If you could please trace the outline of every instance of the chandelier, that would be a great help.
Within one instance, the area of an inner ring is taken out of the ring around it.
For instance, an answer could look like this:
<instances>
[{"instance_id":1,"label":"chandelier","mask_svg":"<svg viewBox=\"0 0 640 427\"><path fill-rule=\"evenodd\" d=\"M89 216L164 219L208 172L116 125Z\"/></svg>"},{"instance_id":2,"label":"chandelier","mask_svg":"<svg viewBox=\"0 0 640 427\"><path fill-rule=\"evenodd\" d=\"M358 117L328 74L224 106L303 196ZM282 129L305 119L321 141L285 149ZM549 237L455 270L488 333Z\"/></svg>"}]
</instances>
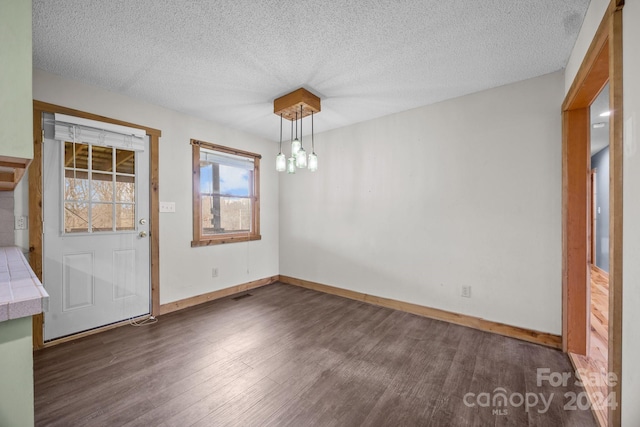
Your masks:
<instances>
[{"instance_id":1,"label":"chandelier","mask_svg":"<svg viewBox=\"0 0 640 427\"><path fill-rule=\"evenodd\" d=\"M321 112L320 98L303 88L301 88L274 100L274 113L280 116L280 147L278 155L276 157L276 170L279 172L286 172L293 175L297 169L307 168L312 172L316 171L318 167L318 159L315 153L313 119L314 113ZM302 126L303 118L311 115L311 153L307 155L304 149L302 139ZM291 149L291 155L287 158L282 151L282 131L284 118L291 121L290 143ZM300 135L298 138L298 120L300 129ZM295 123L295 140L294 137L294 121Z\"/></svg>"}]
</instances>

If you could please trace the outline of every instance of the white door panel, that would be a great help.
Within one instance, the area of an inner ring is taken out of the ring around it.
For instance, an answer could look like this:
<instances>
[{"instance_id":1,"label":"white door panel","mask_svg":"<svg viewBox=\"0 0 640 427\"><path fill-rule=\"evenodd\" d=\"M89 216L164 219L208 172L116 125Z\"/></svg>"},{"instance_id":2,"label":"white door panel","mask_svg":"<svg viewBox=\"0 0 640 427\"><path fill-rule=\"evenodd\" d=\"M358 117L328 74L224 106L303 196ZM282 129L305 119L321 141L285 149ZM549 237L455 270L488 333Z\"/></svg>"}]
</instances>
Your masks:
<instances>
[{"instance_id":1,"label":"white door panel","mask_svg":"<svg viewBox=\"0 0 640 427\"><path fill-rule=\"evenodd\" d=\"M46 341L150 313L150 275L149 208L149 142L147 137L144 152L67 143L51 139L53 126L45 121L45 137L43 149L43 231L43 283L50 295L50 310L45 314L44 333Z\"/></svg>"}]
</instances>

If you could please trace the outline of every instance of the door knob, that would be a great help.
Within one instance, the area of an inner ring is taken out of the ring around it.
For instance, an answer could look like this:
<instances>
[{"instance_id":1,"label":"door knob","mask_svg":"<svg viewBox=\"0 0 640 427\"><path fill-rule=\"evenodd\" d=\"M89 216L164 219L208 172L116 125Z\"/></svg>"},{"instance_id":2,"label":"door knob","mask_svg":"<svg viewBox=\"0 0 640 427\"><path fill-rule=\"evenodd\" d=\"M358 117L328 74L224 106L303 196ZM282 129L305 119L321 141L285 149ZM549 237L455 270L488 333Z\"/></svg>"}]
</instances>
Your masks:
<instances>
[{"instance_id":1,"label":"door knob","mask_svg":"<svg viewBox=\"0 0 640 427\"><path fill-rule=\"evenodd\" d=\"M146 231L140 231L139 236L139 237L143 238L148 236L146 235L148 235Z\"/></svg>"}]
</instances>

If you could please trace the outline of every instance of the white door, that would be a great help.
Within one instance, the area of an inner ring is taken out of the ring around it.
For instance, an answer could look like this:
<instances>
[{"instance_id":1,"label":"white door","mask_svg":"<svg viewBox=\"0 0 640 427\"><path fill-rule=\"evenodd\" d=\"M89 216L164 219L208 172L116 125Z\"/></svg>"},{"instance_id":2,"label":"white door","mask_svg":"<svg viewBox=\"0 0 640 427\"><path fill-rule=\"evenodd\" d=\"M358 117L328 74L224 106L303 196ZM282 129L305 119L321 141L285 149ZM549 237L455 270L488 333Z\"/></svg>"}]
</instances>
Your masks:
<instances>
[{"instance_id":1,"label":"white door","mask_svg":"<svg viewBox=\"0 0 640 427\"><path fill-rule=\"evenodd\" d=\"M43 150L43 283L50 296L49 310L44 315L44 337L46 341L150 313L150 272L149 213L149 140L147 136L143 152L114 147L54 140L53 115L46 115L44 122L45 134Z\"/></svg>"}]
</instances>

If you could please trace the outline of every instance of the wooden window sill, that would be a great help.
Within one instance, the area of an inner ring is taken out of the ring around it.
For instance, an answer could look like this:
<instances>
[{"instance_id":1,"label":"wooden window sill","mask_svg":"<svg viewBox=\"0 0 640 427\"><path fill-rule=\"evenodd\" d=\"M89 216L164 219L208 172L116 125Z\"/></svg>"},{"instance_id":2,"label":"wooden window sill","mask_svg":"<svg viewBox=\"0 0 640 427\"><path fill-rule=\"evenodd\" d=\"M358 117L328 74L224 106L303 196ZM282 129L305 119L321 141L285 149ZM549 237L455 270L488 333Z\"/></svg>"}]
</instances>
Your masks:
<instances>
[{"instance_id":1,"label":"wooden window sill","mask_svg":"<svg viewBox=\"0 0 640 427\"><path fill-rule=\"evenodd\" d=\"M209 239L205 239L191 242L191 247L211 246L221 244L226 244L231 243L252 241L257 240L261 240L261 235L249 235L251 236L243 235L242 236L236 235L228 235L226 236L221 236Z\"/></svg>"}]
</instances>

